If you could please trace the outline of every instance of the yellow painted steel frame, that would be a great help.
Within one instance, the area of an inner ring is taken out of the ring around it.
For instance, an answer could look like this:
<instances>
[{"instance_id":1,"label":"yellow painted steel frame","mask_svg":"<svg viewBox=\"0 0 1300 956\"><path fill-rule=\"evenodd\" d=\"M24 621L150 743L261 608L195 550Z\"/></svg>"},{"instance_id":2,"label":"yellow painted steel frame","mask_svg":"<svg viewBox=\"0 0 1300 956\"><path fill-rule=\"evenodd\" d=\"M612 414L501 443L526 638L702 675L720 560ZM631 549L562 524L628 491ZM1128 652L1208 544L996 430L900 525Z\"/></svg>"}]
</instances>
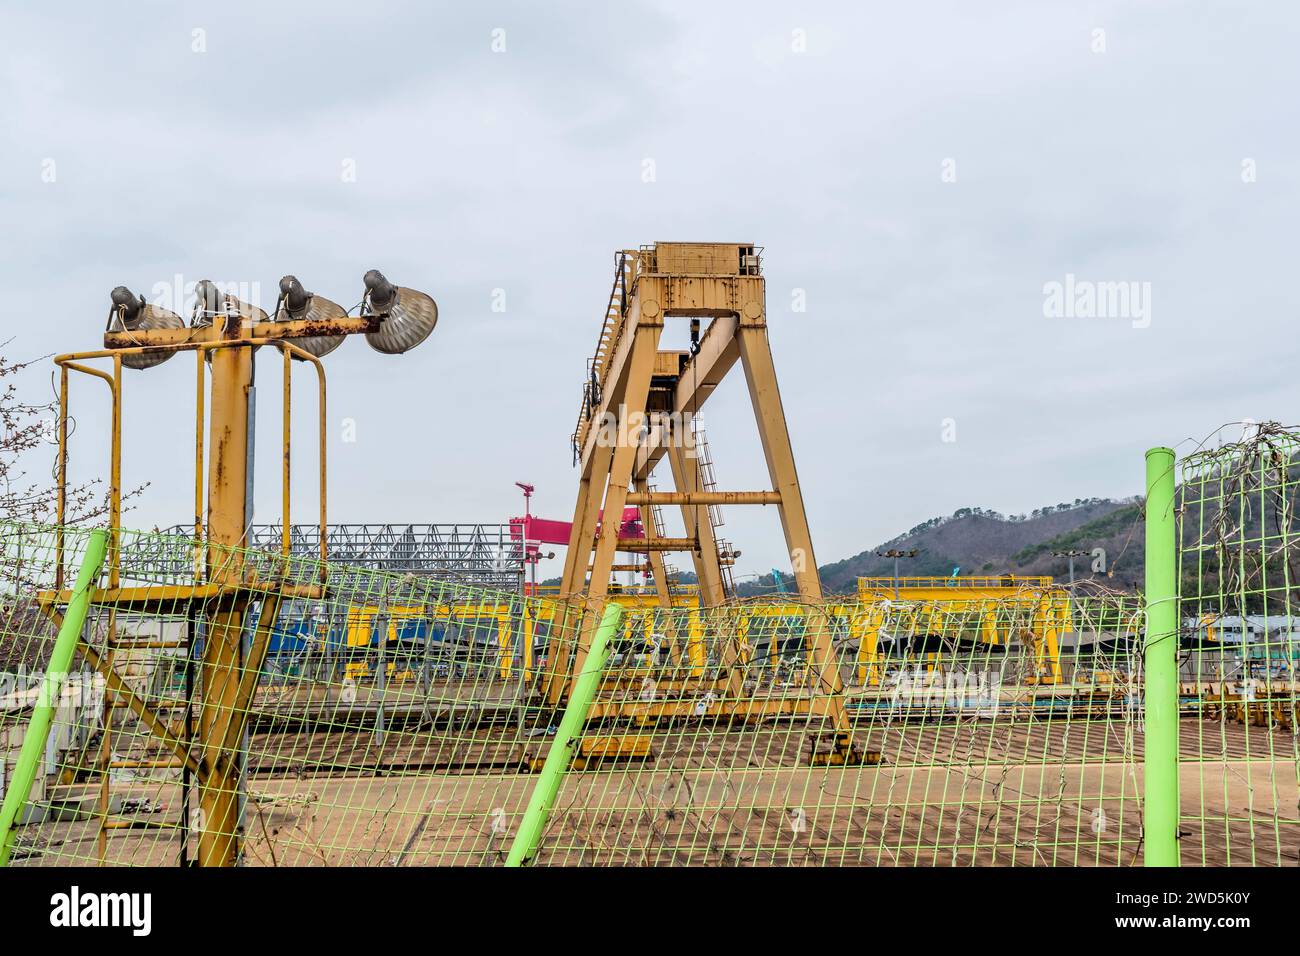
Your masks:
<instances>
[{"instance_id":1,"label":"yellow painted steel frame","mask_svg":"<svg viewBox=\"0 0 1300 956\"><path fill-rule=\"evenodd\" d=\"M882 660L879 651L879 638L884 619L884 609L879 605L870 605L855 610L850 618L849 641L858 643L857 670L857 678L859 686L879 685L882 674Z\"/></svg>"},{"instance_id":2,"label":"yellow painted steel frame","mask_svg":"<svg viewBox=\"0 0 1300 956\"><path fill-rule=\"evenodd\" d=\"M60 368L56 509L56 548L55 588L62 589L64 581L65 547L63 531L66 520L67 490L69 371L77 371L105 381L110 389L111 407L110 479L108 496L110 537L109 544L109 587L118 585L117 536L120 525L121 493L121 356L114 356L112 374L81 364L75 360L102 357L102 352L57 356L55 362Z\"/></svg>"},{"instance_id":3,"label":"yellow painted steel frame","mask_svg":"<svg viewBox=\"0 0 1300 956\"><path fill-rule=\"evenodd\" d=\"M558 602L544 601L525 605L518 621L523 640L516 640L510 617L517 608L513 604L490 601L473 601L415 605L398 605L383 609L376 605L351 607L345 622L344 644L353 647L368 646L374 635L374 620L382 613L388 619L386 640L396 641L403 622L415 620L450 621L461 619L495 622L497 633L497 662L500 679L509 680L517 664L514 647L522 646L525 683L532 678L531 638L538 624L552 624L564 614ZM695 594L689 591L672 593L670 606L688 612L681 616L687 621L685 656L679 659L677 646L670 635L665 635L670 658L697 679L703 674L707 660L703 612ZM787 602L738 603L730 612L737 639L738 664L750 664L754 650L747 639L754 621L769 618L805 618L808 608L802 604ZM657 595L614 592L607 599L625 608L622 627L625 638L631 643L638 631L643 632L645 645L650 645L659 601ZM874 621L877 634L884 614L878 606L861 607L852 603L819 605L817 612L832 621L849 623L849 634L856 639L861 621ZM124 590L113 594L120 603L134 608L136 599ZM816 660L813 648L807 647L806 669L813 674ZM369 674L369 666L363 662L351 665L355 675ZM652 668L653 651L643 651L644 667ZM634 670L625 666L621 672L625 677ZM771 666L775 667L778 659L771 657ZM672 680L662 686L673 686Z\"/></svg>"},{"instance_id":4,"label":"yellow painted steel frame","mask_svg":"<svg viewBox=\"0 0 1300 956\"><path fill-rule=\"evenodd\" d=\"M1035 673L1025 678L1026 683L1047 685L1061 683L1060 639L1070 626L1072 610L1069 594L1056 587L1051 576L1004 576L982 577L903 577L896 580L888 577L858 578L858 595L861 608L850 620L850 637L859 642L858 681L861 685L879 685L882 661L878 649L881 615L875 609L891 601L914 602L928 613L944 608L980 615L980 640L991 645L1004 645L1010 642L1011 634L1004 634L998 618L998 608L1019 607L1029 612L1033 624L1024 636L1032 649Z\"/></svg>"},{"instance_id":5,"label":"yellow painted steel frame","mask_svg":"<svg viewBox=\"0 0 1300 956\"><path fill-rule=\"evenodd\" d=\"M1044 595L1035 608L1034 626L1030 634L1035 668L1035 673L1024 680L1029 684L1059 684L1063 678L1060 657L1060 637L1069 629L1071 615L1069 597L1065 594Z\"/></svg>"},{"instance_id":6,"label":"yellow painted steel frame","mask_svg":"<svg viewBox=\"0 0 1300 956\"><path fill-rule=\"evenodd\" d=\"M310 363L316 372L318 384L318 437L320 556L322 566L327 559L327 458L326 377L320 359L287 341L253 338L240 340L178 343L162 351L194 351L196 358L195 499L194 540L203 540L205 432L205 357L216 350L267 345L278 348L283 354L282 431L282 555L290 555L291 451L291 394L293 357ZM136 346L57 355L53 361L60 369L56 519L57 586L62 587L63 527L65 523L68 454L67 429L70 402L68 373L71 369L100 379L109 385L112 401L109 504L110 556L110 587L117 585L114 576L119 568L116 544L121 514L121 439L122 355L160 351L160 347ZM113 359L113 374L81 364L101 357ZM202 579L202 556L196 556L195 579Z\"/></svg>"},{"instance_id":7,"label":"yellow painted steel frame","mask_svg":"<svg viewBox=\"0 0 1300 956\"><path fill-rule=\"evenodd\" d=\"M522 607L507 603L488 601L441 603L433 605L397 605L382 611L388 617L388 642L396 641L402 622L413 620L491 620L496 621L499 677L509 681L516 666L522 667L525 684L532 679L532 641L537 625L555 623L557 603L551 600L524 603ZM627 609L623 619L624 632L630 638L639 627L644 631L648 644L654 623L654 609L661 606L656 595L632 593L611 593L608 600ZM372 638L374 621L382 610L376 605L351 607L345 622L345 645L355 647L367 645ZM697 598L692 587L672 592L670 606L676 608L692 608L698 606ZM520 640L516 641L511 621L512 613L519 611ZM367 663L350 664L356 675L370 673ZM132 595L115 592L114 597L120 602L132 604ZM522 660L516 661L515 644L522 649ZM676 653L675 643L669 639L669 653ZM538 588L543 594L550 588ZM747 615L741 618L747 626Z\"/></svg>"},{"instance_id":8,"label":"yellow painted steel frame","mask_svg":"<svg viewBox=\"0 0 1300 956\"><path fill-rule=\"evenodd\" d=\"M896 580L891 577L861 577L856 581L859 598L865 601L897 598L910 601L996 599L1001 600L1041 592L1053 587L1054 579L1050 576L1028 576L1002 575L998 576L965 576L955 577L921 576L901 577Z\"/></svg>"},{"instance_id":9,"label":"yellow painted steel frame","mask_svg":"<svg viewBox=\"0 0 1300 956\"><path fill-rule=\"evenodd\" d=\"M566 643L552 641L541 688L547 702L557 707L582 671L591 634L609 590L610 573L618 551L688 550L695 564L703 607L715 607L726 600L708 506L714 501L775 506L781 519L799 598L810 605L822 601L822 591L788 429L776 377L766 321L765 286L753 245L728 243L661 243L622 253L611 302L575 439L582 471L560 591L581 630L571 661ZM757 492L707 492L698 458L690 453L691 420L736 362L742 365L773 490ZM842 683L827 626L815 621L808 636L813 691L804 701L809 711L829 716L837 732L837 750L851 749ZM617 519L629 502L641 507L657 503L680 503L687 538L662 538L652 519L645 539L619 539ZM710 320L692 353L658 350L661 335L668 317ZM726 645L720 665L720 697L726 707L741 704L741 674L733 645ZM646 490L655 467L666 455L677 491L659 496ZM686 638L691 673L704 673L697 621Z\"/></svg>"},{"instance_id":10,"label":"yellow painted steel frame","mask_svg":"<svg viewBox=\"0 0 1300 956\"><path fill-rule=\"evenodd\" d=\"M273 582L261 591L262 610L249 661L244 661L243 621L250 592L236 553L221 551L246 545L246 480L248 464L248 406L254 349L264 344L280 349L284 360L282 460L283 555L290 554L292 358L312 363L318 378L321 585L327 572L326 391L324 368L317 357L285 340L297 337L375 331L382 315L329 321L260 322L245 327L241 316L228 313L210 326L105 333L105 349L57 356L55 362L60 367L56 593L62 589L68 453L69 371L78 371L108 382L112 400L109 508L110 538L109 591L120 586L121 434L122 356L192 351L196 353L195 528L196 549L204 535L204 463L205 359L212 358L211 434L213 439L208 476L207 556L196 553L192 588L144 588L139 602L141 610L175 610L175 601L197 601L212 585L231 590L234 599L209 609L202 670L203 698L200 706L198 784L200 801L198 863L204 866L232 866L239 860L238 801L240 767L223 755L238 733L282 598L302 590ZM111 651L115 640L115 610L109 616L108 654L92 656L92 664L117 686ZM101 741L101 822L106 821L111 743L106 731ZM101 357L113 360L112 375L82 363ZM104 855L107 824L100 827L100 855ZM140 714L151 725L156 715Z\"/></svg>"}]
</instances>

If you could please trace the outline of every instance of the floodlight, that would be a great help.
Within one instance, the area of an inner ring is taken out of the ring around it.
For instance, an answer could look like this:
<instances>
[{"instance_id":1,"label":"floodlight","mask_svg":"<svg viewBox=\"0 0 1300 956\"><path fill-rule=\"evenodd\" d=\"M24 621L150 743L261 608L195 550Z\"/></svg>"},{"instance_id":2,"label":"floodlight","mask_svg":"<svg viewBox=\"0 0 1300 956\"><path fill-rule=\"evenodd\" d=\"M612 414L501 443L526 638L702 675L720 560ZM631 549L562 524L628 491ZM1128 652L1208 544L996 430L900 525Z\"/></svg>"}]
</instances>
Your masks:
<instances>
[{"instance_id":1,"label":"floodlight","mask_svg":"<svg viewBox=\"0 0 1300 956\"><path fill-rule=\"evenodd\" d=\"M222 293L218 286L210 280L205 279L197 283L195 287L196 298L191 316L191 327L210 327L217 316L224 317L237 314L241 319L241 325L268 321L269 317L263 309L243 301L232 295ZM205 355L206 361L211 363L213 353L209 350ZM254 351L260 350L260 346L253 346Z\"/></svg>"},{"instance_id":2,"label":"floodlight","mask_svg":"<svg viewBox=\"0 0 1300 956\"><path fill-rule=\"evenodd\" d=\"M109 332L129 332L168 328L184 328L184 323L180 316L168 310L147 303L142 295L136 295L123 285L113 289L111 295L111 305L108 327ZM175 353L168 351L144 353L130 353L122 355L122 364L128 368L143 369L159 365Z\"/></svg>"},{"instance_id":3,"label":"floodlight","mask_svg":"<svg viewBox=\"0 0 1300 956\"><path fill-rule=\"evenodd\" d=\"M191 318L191 325L195 327L210 326L216 316L238 315L244 320L244 324L268 321L269 317L263 309L243 301L232 295L224 294L214 282L204 279L195 285L196 298Z\"/></svg>"},{"instance_id":4,"label":"floodlight","mask_svg":"<svg viewBox=\"0 0 1300 956\"><path fill-rule=\"evenodd\" d=\"M363 276L366 290L363 302L363 314L383 314L379 331L365 333L368 344L378 351L389 354L401 354L422 343L436 326L438 315L437 303L425 293L391 284L380 271L372 269Z\"/></svg>"},{"instance_id":5,"label":"floodlight","mask_svg":"<svg viewBox=\"0 0 1300 956\"><path fill-rule=\"evenodd\" d=\"M280 298L277 306L276 321L310 320L324 322L346 318L346 310L336 303L306 290L295 276L287 275L280 280ZM345 339L346 335L323 335L296 338L292 340L294 345L319 358L335 350Z\"/></svg>"}]
</instances>

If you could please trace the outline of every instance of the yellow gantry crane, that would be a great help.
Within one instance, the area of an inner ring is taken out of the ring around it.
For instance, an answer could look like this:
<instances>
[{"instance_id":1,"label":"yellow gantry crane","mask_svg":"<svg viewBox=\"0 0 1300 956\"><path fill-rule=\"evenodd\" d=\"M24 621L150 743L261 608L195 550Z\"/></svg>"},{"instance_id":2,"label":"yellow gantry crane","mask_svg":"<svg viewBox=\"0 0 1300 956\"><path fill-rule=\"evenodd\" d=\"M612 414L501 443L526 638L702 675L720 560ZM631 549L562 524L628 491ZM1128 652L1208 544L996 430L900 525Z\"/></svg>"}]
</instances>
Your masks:
<instances>
[{"instance_id":1,"label":"yellow gantry crane","mask_svg":"<svg viewBox=\"0 0 1300 956\"><path fill-rule=\"evenodd\" d=\"M798 600L810 605L823 601L817 566L768 335L761 247L748 243L661 242L617 253L614 282L595 355L590 362L573 443L581 477L560 591L584 622L570 661L569 646L552 641L542 691L552 705L559 704L582 671L593 628L607 595L617 552L645 553L663 606L671 601L662 555L675 551L690 554L700 583L700 603L706 609L725 602L721 557L707 509L719 505L774 506L783 527ZM742 368L769 474L770 489L750 491L707 490L693 442L693 420L714 390L737 364ZM855 758L829 626L814 623L807 633L814 676L803 704L808 713L829 717L835 733L830 760L849 763ZM741 672L735 640L723 640L719 664L723 677L712 707L718 714L788 712L790 702L747 698L741 691ZM686 534L683 538L664 537L655 519L655 506L680 506ZM664 350L659 347L667 320L690 322L690 350ZM626 506L640 507L645 538L619 538L617 520ZM667 457L675 491L650 491L655 468Z\"/></svg>"},{"instance_id":2,"label":"yellow gantry crane","mask_svg":"<svg viewBox=\"0 0 1300 956\"><path fill-rule=\"evenodd\" d=\"M977 642L990 646L1008 645L1016 637L1030 646L1034 672L1023 679L1028 684L1059 684L1062 679L1060 654L1061 638L1070 629L1071 609L1069 593L1054 584L1051 576L1024 576L1007 574L992 576L861 577L857 583L858 602L850 620L850 638L858 643L858 683L864 686L879 685L884 661L879 649L881 630L891 604L911 609L912 627L919 633L946 633L943 615L956 617ZM933 652L927 656L934 662L940 656Z\"/></svg>"}]
</instances>

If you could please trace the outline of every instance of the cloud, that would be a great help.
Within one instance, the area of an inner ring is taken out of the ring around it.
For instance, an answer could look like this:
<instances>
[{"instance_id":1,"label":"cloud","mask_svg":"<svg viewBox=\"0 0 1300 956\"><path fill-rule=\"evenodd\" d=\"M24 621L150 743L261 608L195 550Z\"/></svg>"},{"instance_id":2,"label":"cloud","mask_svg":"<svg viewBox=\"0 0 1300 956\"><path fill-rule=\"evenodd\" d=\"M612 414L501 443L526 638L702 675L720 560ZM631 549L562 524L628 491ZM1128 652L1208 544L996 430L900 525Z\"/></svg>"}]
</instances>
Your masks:
<instances>
[{"instance_id":1,"label":"cloud","mask_svg":"<svg viewBox=\"0 0 1300 956\"><path fill-rule=\"evenodd\" d=\"M979 10L961 3L717 7L666 2L579 9L521 4L203 4L134 4L125 12L87 3L11 14L4 38L0 189L8 227L0 236L1 321L22 355L95 347L112 285L148 288L177 274L274 285L286 271L347 306L359 299L361 274L372 266L438 297L443 319L431 340L411 355L389 359L351 341L330 358L331 508L337 520L498 521L519 510L514 480L537 484L536 512L567 518L577 484L568 449L585 361L594 348L615 249L661 239L732 239L763 243L776 359L821 561L852 554L932 515L975 504L1014 512L1073 497L1138 491L1144 448L1208 432L1228 419L1300 418L1283 378L1295 308L1287 241L1298 209L1297 130L1282 121L1298 72L1285 40L1300 15L1290 7L1180 9L1101 3L1082 11L1028 3ZM189 482L171 463L191 428L192 370L180 360L129 380L128 475L156 482L138 518L149 525L183 519ZM1041 287L1066 276L1152 283L1152 324L1045 318ZM739 382L726 385L706 411L721 484L745 490L767 481ZM785 565L784 545L771 510L730 509L727 534L744 553L741 572ZM276 518L274 368L263 365L258 517ZM88 392L79 420L79 462L93 468L104 411ZM342 417L359 423L355 445L337 440ZM958 442L940 442L940 421L956 419ZM305 479L296 499L309 518L314 491ZM1244 158L1257 165L1257 182L1241 181ZM494 29L505 29L506 52L491 51ZM793 289L803 290L807 312L792 312ZM491 311L496 289L506 290L506 312ZM1105 30L1106 52L1093 53L1094 29Z\"/></svg>"}]
</instances>

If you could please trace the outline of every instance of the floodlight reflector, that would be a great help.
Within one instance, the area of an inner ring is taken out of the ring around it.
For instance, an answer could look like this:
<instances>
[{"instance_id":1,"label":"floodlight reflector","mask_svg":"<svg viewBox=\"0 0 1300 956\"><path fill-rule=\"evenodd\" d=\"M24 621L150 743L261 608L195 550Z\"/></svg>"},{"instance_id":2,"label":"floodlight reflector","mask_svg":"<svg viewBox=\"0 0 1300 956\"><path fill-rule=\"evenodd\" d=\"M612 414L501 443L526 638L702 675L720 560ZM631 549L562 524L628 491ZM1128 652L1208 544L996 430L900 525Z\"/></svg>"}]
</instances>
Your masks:
<instances>
[{"instance_id":1,"label":"floodlight reflector","mask_svg":"<svg viewBox=\"0 0 1300 956\"><path fill-rule=\"evenodd\" d=\"M371 269L364 277L366 290L363 302L363 314L383 314L378 332L366 332L367 343L373 348L387 354L398 354L406 352L422 343L435 328L438 317L437 303L428 294L391 284L380 271Z\"/></svg>"},{"instance_id":2,"label":"floodlight reflector","mask_svg":"<svg viewBox=\"0 0 1300 956\"><path fill-rule=\"evenodd\" d=\"M269 315L259 307L243 301L232 295L223 293L217 285L210 280L201 280L195 287L196 298L191 318L191 326L211 326L215 317L237 315L247 324L268 321Z\"/></svg>"},{"instance_id":3,"label":"floodlight reflector","mask_svg":"<svg viewBox=\"0 0 1300 956\"><path fill-rule=\"evenodd\" d=\"M298 320L325 321L339 320L346 317L346 310L336 303L321 296L306 291L296 276L286 275L280 281L280 298L277 308L276 321ZM335 350L345 339L346 335L324 335L294 338L292 344L319 358Z\"/></svg>"},{"instance_id":4,"label":"floodlight reflector","mask_svg":"<svg viewBox=\"0 0 1300 956\"><path fill-rule=\"evenodd\" d=\"M184 323L180 316L173 312L147 303L142 295L136 295L123 285L112 289L108 331L119 332L129 332L168 328L183 329ZM174 352L160 351L147 353L129 353L121 355L122 363L126 368L143 369L154 367L172 357Z\"/></svg>"},{"instance_id":5,"label":"floodlight reflector","mask_svg":"<svg viewBox=\"0 0 1300 956\"><path fill-rule=\"evenodd\" d=\"M213 281L204 279L197 283L195 288L196 298L191 317L191 327L211 326L217 317L221 317L223 324L226 317L234 315L239 316L243 327L270 320L268 314L259 307L243 301L232 295L223 293ZM210 349L206 354L206 359L210 364L213 354ZM253 346L254 352L262 346Z\"/></svg>"}]
</instances>

